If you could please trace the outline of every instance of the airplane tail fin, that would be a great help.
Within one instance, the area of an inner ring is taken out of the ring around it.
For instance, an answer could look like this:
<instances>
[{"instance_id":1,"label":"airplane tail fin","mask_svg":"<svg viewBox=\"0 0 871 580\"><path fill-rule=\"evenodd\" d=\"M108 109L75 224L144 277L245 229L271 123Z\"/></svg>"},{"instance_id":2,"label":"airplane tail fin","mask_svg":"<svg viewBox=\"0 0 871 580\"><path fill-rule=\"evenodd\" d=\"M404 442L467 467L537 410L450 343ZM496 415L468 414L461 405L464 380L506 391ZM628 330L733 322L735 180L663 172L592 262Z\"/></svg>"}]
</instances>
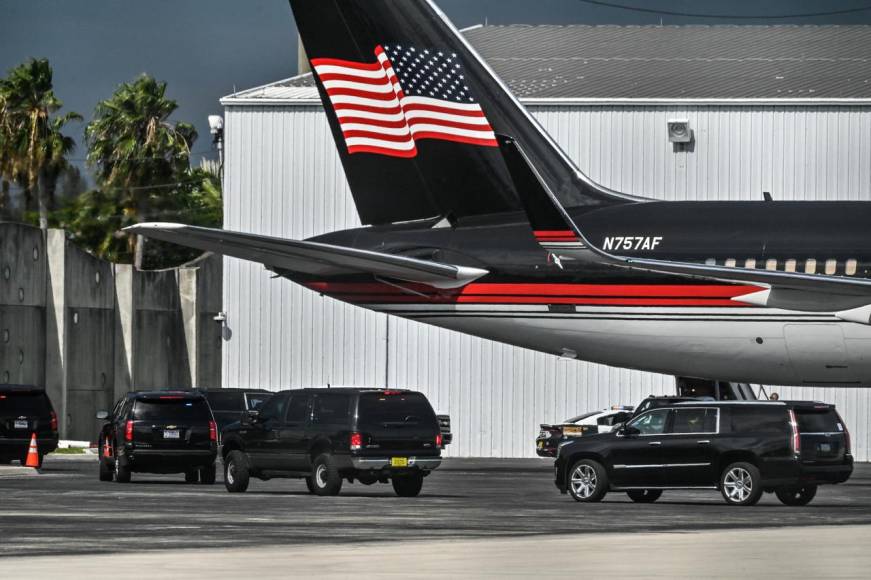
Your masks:
<instances>
[{"instance_id":1,"label":"airplane tail fin","mask_svg":"<svg viewBox=\"0 0 871 580\"><path fill-rule=\"evenodd\" d=\"M459 218L521 209L514 181L506 168L495 134L508 134L523 143L527 156L549 188L568 206L603 206L631 199L596 185L586 179L441 12L431 0L289 0L362 222L369 225L438 217Z\"/></svg>"}]
</instances>

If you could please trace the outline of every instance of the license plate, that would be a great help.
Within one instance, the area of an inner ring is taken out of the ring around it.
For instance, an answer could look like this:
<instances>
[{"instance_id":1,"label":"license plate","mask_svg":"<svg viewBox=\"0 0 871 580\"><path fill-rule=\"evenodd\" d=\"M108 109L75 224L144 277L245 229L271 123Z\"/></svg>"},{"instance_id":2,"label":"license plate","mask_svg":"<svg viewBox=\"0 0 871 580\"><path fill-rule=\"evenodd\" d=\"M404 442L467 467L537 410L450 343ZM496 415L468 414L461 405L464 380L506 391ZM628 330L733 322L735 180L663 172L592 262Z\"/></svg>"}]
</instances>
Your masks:
<instances>
[{"instance_id":1,"label":"license plate","mask_svg":"<svg viewBox=\"0 0 871 580\"><path fill-rule=\"evenodd\" d=\"M164 431L163 435L164 439L179 439L180 437L180 431L178 430L164 430Z\"/></svg>"},{"instance_id":2,"label":"license plate","mask_svg":"<svg viewBox=\"0 0 871 580\"><path fill-rule=\"evenodd\" d=\"M543 449L544 447L544 441L539 441L538 444L537 443L539 449Z\"/></svg>"},{"instance_id":3,"label":"license plate","mask_svg":"<svg viewBox=\"0 0 871 580\"><path fill-rule=\"evenodd\" d=\"M391 457L391 467L408 467L408 458L404 457Z\"/></svg>"},{"instance_id":4,"label":"license plate","mask_svg":"<svg viewBox=\"0 0 871 580\"><path fill-rule=\"evenodd\" d=\"M832 445L829 443L820 443L818 448L819 452L824 453L831 453L832 451Z\"/></svg>"},{"instance_id":5,"label":"license plate","mask_svg":"<svg viewBox=\"0 0 871 580\"><path fill-rule=\"evenodd\" d=\"M29 425L27 420L15 420L14 423L14 428L17 429L28 429Z\"/></svg>"}]
</instances>

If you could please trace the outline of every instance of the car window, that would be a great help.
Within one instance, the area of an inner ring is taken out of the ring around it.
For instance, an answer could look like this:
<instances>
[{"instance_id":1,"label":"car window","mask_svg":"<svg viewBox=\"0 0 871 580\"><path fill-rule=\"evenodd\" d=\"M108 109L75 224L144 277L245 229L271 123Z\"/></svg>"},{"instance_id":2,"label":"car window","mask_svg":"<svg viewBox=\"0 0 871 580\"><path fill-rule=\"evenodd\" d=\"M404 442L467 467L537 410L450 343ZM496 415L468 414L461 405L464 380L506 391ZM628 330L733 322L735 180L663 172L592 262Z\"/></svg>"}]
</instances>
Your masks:
<instances>
[{"instance_id":1,"label":"car window","mask_svg":"<svg viewBox=\"0 0 871 580\"><path fill-rule=\"evenodd\" d=\"M736 432L769 433L779 433L784 434L789 433L789 428L787 410L785 406L779 405L768 408L760 406L750 406L736 405L731 410L731 422L732 430Z\"/></svg>"},{"instance_id":2,"label":"car window","mask_svg":"<svg viewBox=\"0 0 871 580\"><path fill-rule=\"evenodd\" d=\"M397 394L381 393L365 393L360 395L358 413L358 427L361 431L374 430L385 428L397 429L409 427L438 425L434 411L424 395L414 392L398 392Z\"/></svg>"},{"instance_id":3,"label":"car window","mask_svg":"<svg viewBox=\"0 0 871 580\"><path fill-rule=\"evenodd\" d=\"M795 413L800 433L834 433L843 431L843 427L835 411L831 409L810 411L797 409Z\"/></svg>"},{"instance_id":4,"label":"car window","mask_svg":"<svg viewBox=\"0 0 871 580\"><path fill-rule=\"evenodd\" d=\"M257 410L261 408L273 395L270 393L248 393L247 396L247 410Z\"/></svg>"},{"instance_id":5,"label":"car window","mask_svg":"<svg viewBox=\"0 0 871 580\"><path fill-rule=\"evenodd\" d=\"M207 402L201 399L196 400L186 399L161 399L155 398L153 399L141 399L136 401L134 407L134 419L144 421L175 422L186 423L194 421L204 422L212 419Z\"/></svg>"},{"instance_id":6,"label":"car window","mask_svg":"<svg viewBox=\"0 0 871 580\"><path fill-rule=\"evenodd\" d=\"M666 409L657 409L638 417L630 423L631 426L639 430L641 435L651 435L664 433L668 417L670 410Z\"/></svg>"},{"instance_id":7,"label":"car window","mask_svg":"<svg viewBox=\"0 0 871 580\"><path fill-rule=\"evenodd\" d=\"M49 409L45 394L38 392L8 392L0 394L0 416L37 415L48 415Z\"/></svg>"},{"instance_id":8,"label":"car window","mask_svg":"<svg viewBox=\"0 0 871 580\"><path fill-rule=\"evenodd\" d=\"M288 394L281 394L273 397L262 406L260 410L259 417L262 421L279 419L284 416L285 409L289 396Z\"/></svg>"},{"instance_id":9,"label":"car window","mask_svg":"<svg viewBox=\"0 0 871 580\"><path fill-rule=\"evenodd\" d=\"M349 396L342 394L315 394L312 404L312 422L316 424L335 423L343 423L349 418Z\"/></svg>"},{"instance_id":10,"label":"car window","mask_svg":"<svg viewBox=\"0 0 871 580\"><path fill-rule=\"evenodd\" d=\"M211 391L207 393L207 398L211 407L215 411L237 411L241 410L241 393L235 392Z\"/></svg>"},{"instance_id":11,"label":"car window","mask_svg":"<svg viewBox=\"0 0 871 580\"><path fill-rule=\"evenodd\" d=\"M673 424L671 432L675 434L714 433L717 431L717 409L692 408L690 409L677 409L673 410Z\"/></svg>"},{"instance_id":12,"label":"car window","mask_svg":"<svg viewBox=\"0 0 871 580\"><path fill-rule=\"evenodd\" d=\"M308 407L308 395L305 393L296 393L291 396L289 404L287 406L287 411L286 422L303 422L306 418L306 414Z\"/></svg>"}]
</instances>

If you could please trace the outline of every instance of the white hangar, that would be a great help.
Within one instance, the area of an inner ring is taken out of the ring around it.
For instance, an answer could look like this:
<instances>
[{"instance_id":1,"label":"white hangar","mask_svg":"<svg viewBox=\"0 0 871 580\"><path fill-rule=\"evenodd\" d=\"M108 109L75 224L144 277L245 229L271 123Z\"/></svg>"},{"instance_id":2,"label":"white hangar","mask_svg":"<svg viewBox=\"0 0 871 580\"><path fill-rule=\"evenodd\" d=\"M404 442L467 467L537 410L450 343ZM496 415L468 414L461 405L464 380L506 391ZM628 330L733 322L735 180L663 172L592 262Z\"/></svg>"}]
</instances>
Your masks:
<instances>
[{"instance_id":1,"label":"white hangar","mask_svg":"<svg viewBox=\"0 0 871 580\"><path fill-rule=\"evenodd\" d=\"M871 26L689 26L685 27L485 26L465 30L469 40L587 175L610 188L665 200L761 199L764 191L779 199L871 200ZM673 393L675 378L563 359L482 340L342 304L272 276L259 265L226 258L222 297L227 317L222 369L223 387L286 388L332 384L418 388L427 394L438 412L451 414L455 441L447 453L458 456L533 457L538 425L614 404L637 404L645 395ZM360 225L332 137L310 75L302 75L225 97L225 228L299 239ZM788 398L818 399L836 403L852 431L856 459L871 459L871 396L866 389L769 388ZM687 119L693 140L686 146L669 141L668 120Z\"/></svg>"}]
</instances>

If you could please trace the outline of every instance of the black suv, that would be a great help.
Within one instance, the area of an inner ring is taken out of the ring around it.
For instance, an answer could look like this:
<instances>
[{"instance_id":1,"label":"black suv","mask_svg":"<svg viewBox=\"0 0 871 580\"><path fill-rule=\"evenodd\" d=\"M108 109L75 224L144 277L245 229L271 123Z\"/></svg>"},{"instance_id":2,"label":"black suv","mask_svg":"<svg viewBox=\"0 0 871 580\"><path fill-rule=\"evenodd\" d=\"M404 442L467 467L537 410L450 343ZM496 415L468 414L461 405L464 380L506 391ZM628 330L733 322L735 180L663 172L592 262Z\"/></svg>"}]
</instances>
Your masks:
<instances>
[{"instance_id":1,"label":"black suv","mask_svg":"<svg viewBox=\"0 0 871 580\"><path fill-rule=\"evenodd\" d=\"M272 392L261 389L250 389L228 388L205 391L205 393L217 424L219 433L229 424L240 421L244 413L248 411L257 410L272 396Z\"/></svg>"},{"instance_id":2,"label":"black suv","mask_svg":"<svg viewBox=\"0 0 871 580\"><path fill-rule=\"evenodd\" d=\"M15 459L20 460L21 464L25 463L31 439L35 433L37 439L39 465L41 466L44 455L58 449L58 419L50 401L44 390L35 386L0 385L0 464L6 464Z\"/></svg>"},{"instance_id":3,"label":"black suv","mask_svg":"<svg viewBox=\"0 0 871 580\"><path fill-rule=\"evenodd\" d=\"M608 491L625 491L635 502L654 502L667 489L698 488L719 489L727 503L734 505L754 505L764 492L775 492L780 501L788 505L805 505L813 499L820 484L845 482L850 476L853 468L849 432L832 405L815 402L697 402L649 410L636 417L616 432L580 438L561 447L555 464L556 486L580 502L599 502Z\"/></svg>"},{"instance_id":4,"label":"black suv","mask_svg":"<svg viewBox=\"0 0 871 580\"><path fill-rule=\"evenodd\" d=\"M241 421L226 428L222 434L225 484L229 492L246 491L251 476L263 479L274 477L304 477L309 491L319 495L338 495L344 480L366 484L391 481L396 494L405 497L417 496L422 488L423 478L441 464L442 437L435 413L424 395L416 391L357 388L319 388L278 392L257 412L252 410Z\"/></svg>"},{"instance_id":5,"label":"black suv","mask_svg":"<svg viewBox=\"0 0 871 580\"><path fill-rule=\"evenodd\" d=\"M116 403L111 413L99 412L97 418L105 421L98 438L100 453L99 480L129 483L132 472L165 473L184 473L187 483L214 484L216 477L217 427L205 396L198 391L144 391L128 393Z\"/></svg>"}]
</instances>

